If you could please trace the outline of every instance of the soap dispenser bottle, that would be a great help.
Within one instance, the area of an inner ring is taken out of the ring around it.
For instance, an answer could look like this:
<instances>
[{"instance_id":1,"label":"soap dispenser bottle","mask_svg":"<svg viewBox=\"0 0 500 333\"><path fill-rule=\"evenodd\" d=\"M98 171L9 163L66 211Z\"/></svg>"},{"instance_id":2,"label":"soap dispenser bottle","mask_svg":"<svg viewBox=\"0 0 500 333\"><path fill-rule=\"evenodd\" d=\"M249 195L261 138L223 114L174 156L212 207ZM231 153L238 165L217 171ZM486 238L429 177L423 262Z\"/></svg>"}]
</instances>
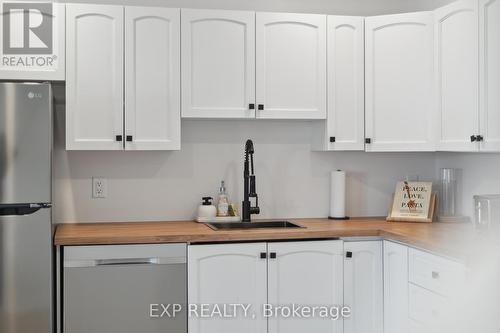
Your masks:
<instances>
[{"instance_id":1,"label":"soap dispenser bottle","mask_svg":"<svg viewBox=\"0 0 500 333\"><path fill-rule=\"evenodd\" d=\"M230 216L229 215L229 201L228 196L226 192L225 183L222 179L221 184L221 185L219 189L218 201L217 210L217 216L222 217Z\"/></svg>"},{"instance_id":2,"label":"soap dispenser bottle","mask_svg":"<svg viewBox=\"0 0 500 333\"><path fill-rule=\"evenodd\" d=\"M212 203L213 198L211 197L203 197L202 200L203 200L202 204L198 207L198 213L197 211L198 219L215 218L217 214L217 209Z\"/></svg>"}]
</instances>

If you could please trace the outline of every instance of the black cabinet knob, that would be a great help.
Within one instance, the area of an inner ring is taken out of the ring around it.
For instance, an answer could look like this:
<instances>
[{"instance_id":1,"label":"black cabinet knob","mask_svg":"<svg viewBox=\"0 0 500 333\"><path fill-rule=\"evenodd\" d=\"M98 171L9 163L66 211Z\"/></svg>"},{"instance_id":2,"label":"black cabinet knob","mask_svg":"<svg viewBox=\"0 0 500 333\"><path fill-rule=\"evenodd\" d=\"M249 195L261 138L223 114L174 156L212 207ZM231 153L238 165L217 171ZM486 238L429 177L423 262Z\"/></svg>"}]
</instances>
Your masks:
<instances>
[{"instance_id":1,"label":"black cabinet knob","mask_svg":"<svg viewBox=\"0 0 500 333\"><path fill-rule=\"evenodd\" d=\"M255 108L255 104L254 105L253 103L249 104L249 108L248 106L249 110L254 110Z\"/></svg>"},{"instance_id":2,"label":"black cabinet knob","mask_svg":"<svg viewBox=\"0 0 500 333\"><path fill-rule=\"evenodd\" d=\"M336 142L336 137L330 137L329 141L332 143Z\"/></svg>"},{"instance_id":3,"label":"black cabinet knob","mask_svg":"<svg viewBox=\"0 0 500 333\"><path fill-rule=\"evenodd\" d=\"M258 106L258 110L264 110L264 105L263 104L259 104Z\"/></svg>"},{"instance_id":4,"label":"black cabinet knob","mask_svg":"<svg viewBox=\"0 0 500 333\"><path fill-rule=\"evenodd\" d=\"M481 135L477 135L476 137L477 141L482 142L484 141L484 137Z\"/></svg>"},{"instance_id":5,"label":"black cabinet knob","mask_svg":"<svg viewBox=\"0 0 500 333\"><path fill-rule=\"evenodd\" d=\"M473 142L477 141L478 137L477 139L477 136L473 135L472 134L470 138L471 142Z\"/></svg>"},{"instance_id":6,"label":"black cabinet knob","mask_svg":"<svg viewBox=\"0 0 500 333\"><path fill-rule=\"evenodd\" d=\"M351 251L347 251L346 254L346 258L352 258L353 254Z\"/></svg>"},{"instance_id":7,"label":"black cabinet knob","mask_svg":"<svg viewBox=\"0 0 500 333\"><path fill-rule=\"evenodd\" d=\"M271 252L270 254L270 258L272 259L276 259L277 255L275 252Z\"/></svg>"},{"instance_id":8,"label":"black cabinet knob","mask_svg":"<svg viewBox=\"0 0 500 333\"><path fill-rule=\"evenodd\" d=\"M371 138L365 138L365 143L367 144L371 144Z\"/></svg>"},{"instance_id":9,"label":"black cabinet knob","mask_svg":"<svg viewBox=\"0 0 500 333\"><path fill-rule=\"evenodd\" d=\"M123 139L122 135L116 135L116 137L115 138L117 142L121 142Z\"/></svg>"},{"instance_id":10,"label":"black cabinet knob","mask_svg":"<svg viewBox=\"0 0 500 333\"><path fill-rule=\"evenodd\" d=\"M262 259L266 259L267 257L267 253L265 252L261 252L260 255L261 260Z\"/></svg>"},{"instance_id":11,"label":"black cabinet knob","mask_svg":"<svg viewBox=\"0 0 500 333\"><path fill-rule=\"evenodd\" d=\"M127 135L126 138L127 143L128 142L132 142L133 140L133 136L131 135Z\"/></svg>"}]
</instances>

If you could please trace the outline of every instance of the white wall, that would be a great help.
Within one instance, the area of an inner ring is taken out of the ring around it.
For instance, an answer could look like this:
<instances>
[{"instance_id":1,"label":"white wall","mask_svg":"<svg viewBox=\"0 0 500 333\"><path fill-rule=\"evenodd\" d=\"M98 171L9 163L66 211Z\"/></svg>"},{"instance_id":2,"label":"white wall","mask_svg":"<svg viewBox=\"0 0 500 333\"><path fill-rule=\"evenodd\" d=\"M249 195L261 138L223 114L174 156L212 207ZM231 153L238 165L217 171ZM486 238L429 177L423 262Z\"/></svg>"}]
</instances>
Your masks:
<instances>
[{"instance_id":1,"label":"white wall","mask_svg":"<svg viewBox=\"0 0 500 333\"><path fill-rule=\"evenodd\" d=\"M253 138L255 145L255 164L261 211L259 218L297 217L326 217L328 213L329 189L329 172L334 169L345 169L348 173L348 213L352 216L378 216L385 215L396 182L406 176L418 174L424 179L433 179L435 174L434 154L374 154L359 152L312 152L310 147L311 123L306 121L236 121L184 120L182 127L182 150L177 152L68 152L64 150L64 108L58 108L56 115L56 127L54 161L55 195L55 222L60 223L110 221L175 220L193 219L196 207L202 196L216 196L220 179L226 180L230 197L233 202L240 203L242 199L243 146L246 138ZM104 199L91 199L91 176L108 178L108 197Z\"/></svg>"},{"instance_id":2,"label":"white wall","mask_svg":"<svg viewBox=\"0 0 500 333\"><path fill-rule=\"evenodd\" d=\"M348 171L348 214L355 216L376 216L385 215L396 182L408 175L420 174L421 179L434 179L436 171L434 154L371 154L360 152L324 153L310 152L311 123L304 121L220 121L183 120L182 128L182 150L178 152L65 152L64 147L64 94L58 89L58 105L56 115L54 166L55 223L81 222L193 219L195 209L202 196L216 194L220 180L225 179L233 202L240 202L242 191L242 166L244 141L248 138L254 139L256 150L257 191L260 195L261 217L323 217L328 215L328 176L330 170L340 168ZM452 0L185 0L119 0L91 1L71 1L193 8L213 8L354 15L372 15L434 9ZM108 178L108 199L91 199L91 176Z\"/></svg>"},{"instance_id":3,"label":"white wall","mask_svg":"<svg viewBox=\"0 0 500 333\"><path fill-rule=\"evenodd\" d=\"M437 171L441 168L459 168L459 191L458 204L464 215L469 216L473 216L473 195L482 194L500 194L500 177L499 173L500 167L500 154L472 153L439 153L436 157L436 163Z\"/></svg>"}]
</instances>

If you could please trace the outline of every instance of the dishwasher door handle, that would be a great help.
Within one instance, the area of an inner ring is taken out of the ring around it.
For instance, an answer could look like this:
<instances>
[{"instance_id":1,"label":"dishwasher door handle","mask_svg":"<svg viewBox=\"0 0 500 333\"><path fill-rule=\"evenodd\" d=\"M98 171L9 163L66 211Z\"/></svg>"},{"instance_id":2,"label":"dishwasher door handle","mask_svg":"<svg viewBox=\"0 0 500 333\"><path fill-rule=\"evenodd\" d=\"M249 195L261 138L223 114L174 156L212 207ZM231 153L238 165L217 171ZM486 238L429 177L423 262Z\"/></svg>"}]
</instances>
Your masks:
<instances>
[{"instance_id":1,"label":"dishwasher door handle","mask_svg":"<svg viewBox=\"0 0 500 333\"><path fill-rule=\"evenodd\" d=\"M76 260L65 260L64 266L69 268L74 267L90 267L107 266L130 265L158 265L181 264L186 264L186 257L155 257L153 258L124 258L102 259Z\"/></svg>"}]
</instances>

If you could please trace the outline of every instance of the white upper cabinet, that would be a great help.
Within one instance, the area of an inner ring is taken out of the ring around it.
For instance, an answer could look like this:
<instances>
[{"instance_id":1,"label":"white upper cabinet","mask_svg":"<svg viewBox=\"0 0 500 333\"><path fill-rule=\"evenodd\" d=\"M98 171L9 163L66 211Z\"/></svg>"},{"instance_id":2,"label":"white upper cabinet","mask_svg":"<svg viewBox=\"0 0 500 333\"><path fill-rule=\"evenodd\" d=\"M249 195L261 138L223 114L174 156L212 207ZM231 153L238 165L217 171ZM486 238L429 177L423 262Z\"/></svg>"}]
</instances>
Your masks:
<instances>
[{"instance_id":1,"label":"white upper cabinet","mask_svg":"<svg viewBox=\"0 0 500 333\"><path fill-rule=\"evenodd\" d=\"M352 310L352 315L349 319L344 319L344 333L383 333L383 274L382 251L382 241L360 241L358 242L344 242L345 257L344 262L344 305L349 306Z\"/></svg>"},{"instance_id":2,"label":"white upper cabinet","mask_svg":"<svg viewBox=\"0 0 500 333\"><path fill-rule=\"evenodd\" d=\"M364 21L364 17L334 16L328 16L328 50L327 54L328 68L328 100L327 123L327 138L328 150L364 150Z\"/></svg>"},{"instance_id":3,"label":"white upper cabinet","mask_svg":"<svg viewBox=\"0 0 500 333\"><path fill-rule=\"evenodd\" d=\"M175 150L180 149L180 9L142 7L125 7L125 150Z\"/></svg>"},{"instance_id":4,"label":"white upper cabinet","mask_svg":"<svg viewBox=\"0 0 500 333\"><path fill-rule=\"evenodd\" d=\"M366 125L367 151L434 151L436 138L436 118L434 91L433 15L429 12L420 12L385 16L369 17L365 19L366 67Z\"/></svg>"},{"instance_id":5,"label":"white upper cabinet","mask_svg":"<svg viewBox=\"0 0 500 333\"><path fill-rule=\"evenodd\" d=\"M326 119L326 15L274 13L256 13L256 64L257 118L286 119Z\"/></svg>"},{"instance_id":6,"label":"white upper cabinet","mask_svg":"<svg viewBox=\"0 0 500 333\"><path fill-rule=\"evenodd\" d=\"M182 117L212 118L255 118L255 12L217 10L182 9Z\"/></svg>"},{"instance_id":7,"label":"white upper cabinet","mask_svg":"<svg viewBox=\"0 0 500 333\"><path fill-rule=\"evenodd\" d=\"M387 241L383 241L384 261L383 259L384 270L384 333L400 333L407 332L409 328L408 297L409 297L408 288L408 272L409 268L408 261L408 247L403 245Z\"/></svg>"},{"instance_id":8,"label":"white upper cabinet","mask_svg":"<svg viewBox=\"0 0 500 333\"><path fill-rule=\"evenodd\" d=\"M435 47L436 81L438 122L439 126L438 151L475 151L480 147L476 142L475 136L479 134L479 115L478 56L478 0L462 0L438 9L434 12L435 28Z\"/></svg>"},{"instance_id":9,"label":"white upper cabinet","mask_svg":"<svg viewBox=\"0 0 500 333\"><path fill-rule=\"evenodd\" d=\"M250 311L254 311L256 315L255 320L251 316L245 317L241 311L236 318L205 318L190 316L188 322L188 333L263 333L267 332L267 320L261 316L262 305L267 303L267 261L265 257L261 258L261 254L267 254L267 243L249 243L244 244L196 245L188 246L188 304L200 305L205 304L213 305L236 304L251 305Z\"/></svg>"},{"instance_id":10,"label":"white upper cabinet","mask_svg":"<svg viewBox=\"0 0 500 333\"><path fill-rule=\"evenodd\" d=\"M334 305L341 306L343 302L343 241L333 240L335 241L313 241L272 243L268 244L269 257L268 262L268 303L274 305L287 305L296 304L309 306L316 305ZM269 328L268 333L302 333L306 332L323 333L343 333L343 322L341 317L338 321L318 317L308 318L285 318L280 316L269 318Z\"/></svg>"},{"instance_id":11,"label":"white upper cabinet","mask_svg":"<svg viewBox=\"0 0 500 333\"><path fill-rule=\"evenodd\" d=\"M480 88L481 92L480 101L480 133L484 139L480 144L482 151L500 151L500 0L480 0L479 11L479 23L480 49L479 53L480 57Z\"/></svg>"},{"instance_id":12,"label":"white upper cabinet","mask_svg":"<svg viewBox=\"0 0 500 333\"><path fill-rule=\"evenodd\" d=\"M107 5L67 4L66 13L66 53L67 57L66 80L66 149L71 150L122 150L123 142L118 140L123 134L123 60L124 56L123 35L123 7Z\"/></svg>"}]
</instances>

